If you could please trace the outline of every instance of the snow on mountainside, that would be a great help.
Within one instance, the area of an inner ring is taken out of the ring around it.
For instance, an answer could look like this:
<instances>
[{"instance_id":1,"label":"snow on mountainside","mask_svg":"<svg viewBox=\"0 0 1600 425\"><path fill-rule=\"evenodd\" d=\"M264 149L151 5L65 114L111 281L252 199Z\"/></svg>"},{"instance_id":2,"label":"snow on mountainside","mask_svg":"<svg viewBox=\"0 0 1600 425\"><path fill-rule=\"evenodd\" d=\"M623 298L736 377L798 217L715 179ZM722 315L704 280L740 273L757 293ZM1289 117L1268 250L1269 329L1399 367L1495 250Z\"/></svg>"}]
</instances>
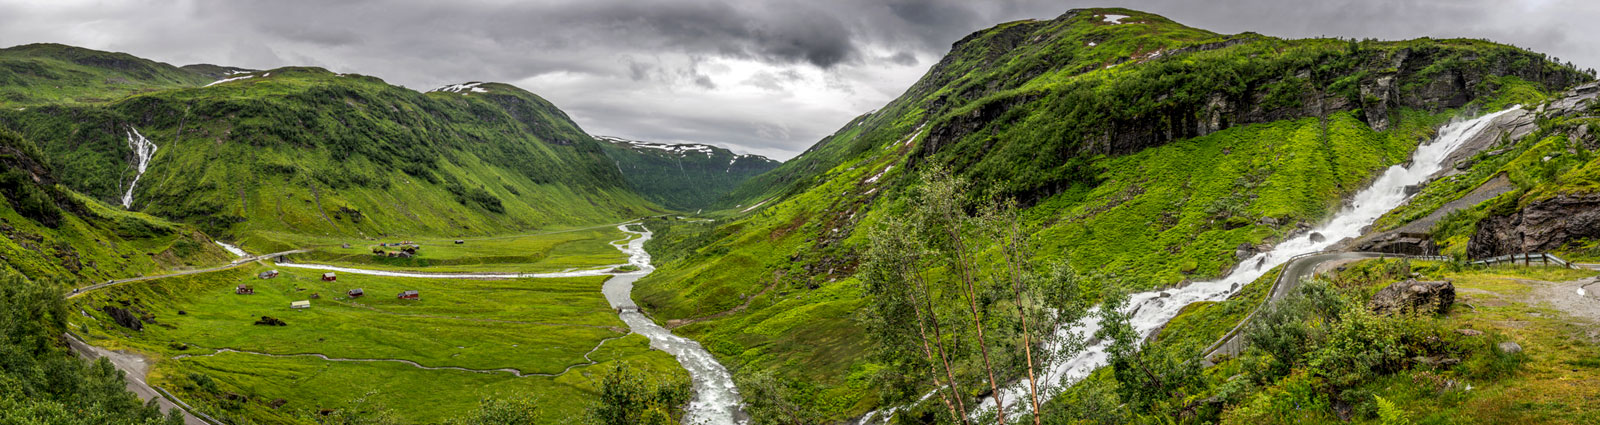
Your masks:
<instances>
[{"instance_id":1,"label":"snow on mountainside","mask_svg":"<svg viewBox=\"0 0 1600 425\"><path fill-rule=\"evenodd\" d=\"M603 144L606 154L610 157L632 187L648 199L669 207L686 210L698 209L711 206L744 180L775 168L782 163L759 155L739 154L720 147L694 143L676 144L645 142L609 136L592 136Z\"/></svg>"}]
</instances>

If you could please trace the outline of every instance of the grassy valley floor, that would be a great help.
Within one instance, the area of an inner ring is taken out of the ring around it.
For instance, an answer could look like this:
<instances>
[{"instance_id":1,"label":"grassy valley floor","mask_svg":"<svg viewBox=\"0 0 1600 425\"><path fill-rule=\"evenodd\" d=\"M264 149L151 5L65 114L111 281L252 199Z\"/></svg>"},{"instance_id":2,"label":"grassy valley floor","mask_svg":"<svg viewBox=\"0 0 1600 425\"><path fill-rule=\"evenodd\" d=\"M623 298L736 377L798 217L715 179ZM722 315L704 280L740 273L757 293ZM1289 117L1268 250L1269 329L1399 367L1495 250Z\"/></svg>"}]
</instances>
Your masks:
<instances>
[{"instance_id":1,"label":"grassy valley floor","mask_svg":"<svg viewBox=\"0 0 1600 425\"><path fill-rule=\"evenodd\" d=\"M670 355L649 349L646 337L630 334L599 292L605 277L486 280L401 278L340 274L336 281L323 281L319 270L282 269L272 280L257 277L271 265L259 264L218 272L131 283L73 298L73 329L95 345L134 350L156 361L148 382L163 387L208 414L231 423L309 423L321 409L368 411L391 410L402 423L436 423L472 408L483 398L531 395L550 421L581 414L607 364L621 361L658 378L679 379L684 373ZM117 324L110 312L121 307L142 319L142 332ZM420 291L420 300L401 300L395 296L406 289ZM254 325L266 315L284 322L284 326ZM290 309L291 301L310 300L310 309ZM249 285L254 295L235 294L239 284ZM351 299L346 290L361 288L367 295ZM512 238L526 245L539 245L524 238ZM573 232L593 236L612 237L603 233Z\"/></svg>"}]
</instances>

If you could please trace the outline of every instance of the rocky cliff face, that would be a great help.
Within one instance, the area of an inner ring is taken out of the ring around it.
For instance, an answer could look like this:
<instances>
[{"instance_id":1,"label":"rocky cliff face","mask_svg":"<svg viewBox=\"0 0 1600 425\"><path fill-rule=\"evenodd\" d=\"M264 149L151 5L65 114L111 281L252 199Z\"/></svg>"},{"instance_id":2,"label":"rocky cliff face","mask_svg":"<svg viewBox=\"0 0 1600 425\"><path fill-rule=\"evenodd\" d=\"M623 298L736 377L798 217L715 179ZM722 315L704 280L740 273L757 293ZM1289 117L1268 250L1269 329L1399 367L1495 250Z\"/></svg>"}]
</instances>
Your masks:
<instances>
[{"instance_id":1,"label":"rocky cliff face","mask_svg":"<svg viewBox=\"0 0 1600 425\"><path fill-rule=\"evenodd\" d=\"M1600 239L1600 194L1568 195L1564 194L1532 203L1520 210L1508 215L1492 216L1481 221L1468 246L1468 252L1471 257L1478 258L1509 254L1545 252L1560 248L1572 241L1583 239Z\"/></svg>"}]
</instances>

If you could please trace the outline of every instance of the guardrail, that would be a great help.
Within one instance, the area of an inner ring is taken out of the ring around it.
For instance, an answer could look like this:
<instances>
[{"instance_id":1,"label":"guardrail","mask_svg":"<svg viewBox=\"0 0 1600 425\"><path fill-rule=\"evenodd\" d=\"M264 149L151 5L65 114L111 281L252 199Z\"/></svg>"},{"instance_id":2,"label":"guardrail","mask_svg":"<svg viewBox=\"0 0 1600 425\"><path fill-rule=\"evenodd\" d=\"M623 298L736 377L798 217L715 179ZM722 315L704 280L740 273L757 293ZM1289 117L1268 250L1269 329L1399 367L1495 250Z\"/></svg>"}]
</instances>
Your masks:
<instances>
[{"instance_id":1,"label":"guardrail","mask_svg":"<svg viewBox=\"0 0 1600 425\"><path fill-rule=\"evenodd\" d=\"M1522 254L1516 254L1504 255L1481 260L1473 261L1469 264L1482 265L1493 265L1507 263L1515 264L1520 262L1524 265L1532 265L1533 262L1538 262L1544 265L1557 265L1566 268L1579 268L1571 263L1551 254L1545 253L1524 253Z\"/></svg>"},{"instance_id":2,"label":"guardrail","mask_svg":"<svg viewBox=\"0 0 1600 425\"><path fill-rule=\"evenodd\" d=\"M1280 265L1278 274L1261 304L1256 306L1248 315L1215 342L1202 351L1205 362L1211 364L1211 359L1219 354L1235 355L1243 351L1244 339L1239 337L1260 311L1280 296L1280 292L1284 290L1282 285L1286 273L1296 261L1310 256L1329 253L1324 251L1295 255ZM1490 266L1501 264L1516 264L1531 265L1537 262L1542 265L1555 265L1566 268L1579 268L1579 267L1554 255L1546 253L1525 253L1499 256L1471 262L1468 264ZM1381 255L1376 258L1395 257L1420 260L1441 261L1456 261L1453 257L1434 255L1409 255L1374 253Z\"/></svg>"},{"instance_id":3,"label":"guardrail","mask_svg":"<svg viewBox=\"0 0 1600 425\"><path fill-rule=\"evenodd\" d=\"M1242 320L1215 342L1203 350L1205 361L1209 363L1211 358L1220 351L1225 350L1231 353L1237 353L1242 351L1243 339L1238 337L1250 322L1261 310L1264 306L1271 303L1282 286L1283 279L1287 271L1294 262L1302 258L1324 253L1323 251L1295 255L1280 265L1277 276L1273 281L1272 287L1267 291L1262 303L1255 308Z\"/></svg>"}]
</instances>

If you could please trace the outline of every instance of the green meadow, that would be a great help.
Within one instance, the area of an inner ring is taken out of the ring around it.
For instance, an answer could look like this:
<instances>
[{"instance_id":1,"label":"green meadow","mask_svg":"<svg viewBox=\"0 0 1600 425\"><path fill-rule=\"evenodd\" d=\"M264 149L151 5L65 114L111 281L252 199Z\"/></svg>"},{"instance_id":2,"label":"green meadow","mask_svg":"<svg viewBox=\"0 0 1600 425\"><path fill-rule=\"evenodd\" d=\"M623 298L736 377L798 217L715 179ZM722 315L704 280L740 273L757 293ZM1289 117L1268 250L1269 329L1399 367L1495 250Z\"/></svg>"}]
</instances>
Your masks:
<instances>
[{"instance_id":1,"label":"green meadow","mask_svg":"<svg viewBox=\"0 0 1600 425\"><path fill-rule=\"evenodd\" d=\"M520 235L458 239L431 237L391 237L378 240L361 240L355 241L321 238L308 238L292 235L273 235L277 246L312 246L313 251L291 257L293 261L373 269L436 272L551 272L609 266L626 263L627 257L610 244L629 236L611 225L557 230ZM394 244L405 241L420 245L413 258L390 257L375 254L374 250L397 252L401 248L378 245L382 243ZM342 247L349 242L349 248Z\"/></svg>"},{"instance_id":2,"label":"green meadow","mask_svg":"<svg viewBox=\"0 0 1600 425\"><path fill-rule=\"evenodd\" d=\"M547 413L581 413L605 362L624 361L663 378L683 375L670 355L649 349L645 337L630 334L599 292L606 277L483 280L399 278L340 273L335 281L323 281L319 270L280 268L276 278L262 279L257 274L274 268L268 264L254 264L224 271L123 284L72 299L82 313L73 318L73 329L98 346L133 350L157 360L149 382L164 387L213 416L231 418L230 423L305 423L307 413L323 409L366 409L381 405L408 423L432 423L470 409L480 399L501 394L535 394L546 398ZM134 331L115 323L105 306L125 308L144 318L144 330ZM283 321L285 326L255 325L265 315ZM419 290L419 300L401 300L396 296L406 290ZM311 308L291 309L291 302L309 300ZM248 285L254 294L235 294L239 284ZM361 288L366 295L351 298L346 291ZM360 361L329 361L313 355ZM289 404L272 408L278 398Z\"/></svg>"}]
</instances>

